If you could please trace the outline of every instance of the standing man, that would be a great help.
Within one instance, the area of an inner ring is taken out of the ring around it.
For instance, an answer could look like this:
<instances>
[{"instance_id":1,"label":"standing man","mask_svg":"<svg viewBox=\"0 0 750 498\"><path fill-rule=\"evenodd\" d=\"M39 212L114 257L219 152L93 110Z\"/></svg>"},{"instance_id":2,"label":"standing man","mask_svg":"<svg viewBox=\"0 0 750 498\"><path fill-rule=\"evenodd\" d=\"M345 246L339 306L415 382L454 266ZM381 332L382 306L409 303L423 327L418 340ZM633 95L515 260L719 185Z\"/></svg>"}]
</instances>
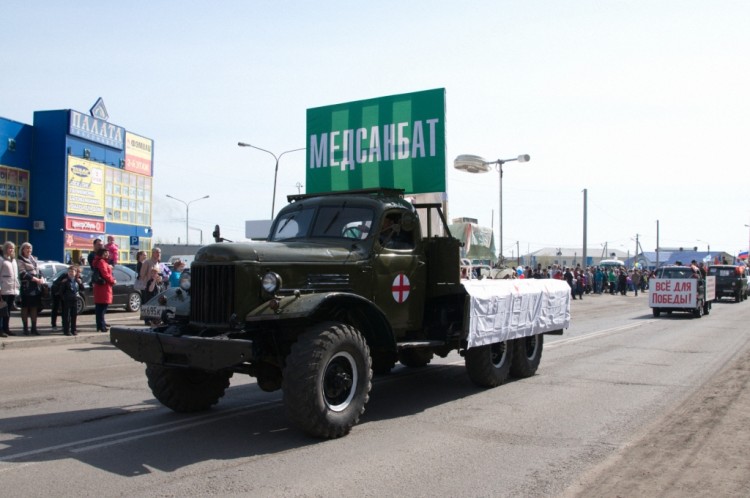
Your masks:
<instances>
[{"instance_id":1,"label":"standing man","mask_svg":"<svg viewBox=\"0 0 750 498\"><path fill-rule=\"evenodd\" d=\"M155 268L157 269L159 274L162 274L161 255L161 251L157 246L151 250L151 258L147 259L142 263L138 279L142 282L143 288L145 287L151 277L151 270Z\"/></svg>"},{"instance_id":2,"label":"standing man","mask_svg":"<svg viewBox=\"0 0 750 498\"><path fill-rule=\"evenodd\" d=\"M636 296L638 295L638 291L641 287L641 274L639 270L635 269L632 274L631 278L635 293L635 297Z\"/></svg>"},{"instance_id":3,"label":"standing man","mask_svg":"<svg viewBox=\"0 0 750 498\"><path fill-rule=\"evenodd\" d=\"M93 269L93 262L98 250L102 248L103 244L102 239L96 237L93 242L93 250L88 253L87 261L90 267Z\"/></svg>"},{"instance_id":4,"label":"standing man","mask_svg":"<svg viewBox=\"0 0 750 498\"><path fill-rule=\"evenodd\" d=\"M109 256L108 263L112 266L117 265L119 257L118 256L118 252L119 248L115 242L114 236L108 235L107 239L107 243L104 247L108 250Z\"/></svg>"}]
</instances>

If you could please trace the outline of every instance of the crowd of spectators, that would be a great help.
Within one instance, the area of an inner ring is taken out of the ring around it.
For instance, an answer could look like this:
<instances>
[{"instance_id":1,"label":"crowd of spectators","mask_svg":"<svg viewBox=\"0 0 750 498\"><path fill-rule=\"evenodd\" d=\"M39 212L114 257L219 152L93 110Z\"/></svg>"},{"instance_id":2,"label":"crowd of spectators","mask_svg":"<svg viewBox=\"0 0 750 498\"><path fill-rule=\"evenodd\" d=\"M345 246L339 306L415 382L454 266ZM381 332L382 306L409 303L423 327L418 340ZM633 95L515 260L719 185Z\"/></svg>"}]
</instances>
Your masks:
<instances>
[{"instance_id":1,"label":"crowd of spectators","mask_svg":"<svg viewBox=\"0 0 750 498\"><path fill-rule=\"evenodd\" d=\"M627 295L631 292L635 295L648 289L648 280L653 277L653 271L638 269L628 269L624 267L615 267L589 266L584 268L579 264L574 267L568 267L560 265L551 265L545 268L540 263L534 268L529 266L523 267L519 266L513 276L515 278L532 278L537 279L552 278L566 281L571 288L572 299L583 299L583 295L594 294Z\"/></svg>"}]
</instances>

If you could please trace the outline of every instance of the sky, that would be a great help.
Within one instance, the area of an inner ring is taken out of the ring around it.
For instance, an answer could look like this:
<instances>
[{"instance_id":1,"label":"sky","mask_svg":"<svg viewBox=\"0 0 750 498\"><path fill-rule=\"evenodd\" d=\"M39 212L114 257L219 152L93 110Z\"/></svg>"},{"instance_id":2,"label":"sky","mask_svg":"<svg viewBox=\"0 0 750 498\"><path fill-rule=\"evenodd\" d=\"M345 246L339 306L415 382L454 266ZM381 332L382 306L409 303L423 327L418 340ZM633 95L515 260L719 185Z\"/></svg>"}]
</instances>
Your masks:
<instances>
[{"instance_id":1,"label":"sky","mask_svg":"<svg viewBox=\"0 0 750 498\"><path fill-rule=\"evenodd\" d=\"M600 256L604 247L634 253L637 239L648 252L660 247L695 247L736 254L750 245L750 212L747 175L750 122L750 35L750 2L743 0L601 0L381 1L196 1L66 2L29 0L5 3L0 38L4 58L0 89L0 116L30 125L37 110L70 109L87 112L100 96L105 102L112 123L154 140L153 230L156 242L185 242L185 206L166 195L186 201L211 196L190 204L190 243L209 242L214 225L220 224L225 238L243 240L245 220L269 218L276 160L268 153L236 146L239 140L278 153L306 146L306 109L333 104L437 88L446 89L446 145L449 217L472 217L485 226L498 223L499 189L497 172L472 175L452 168L455 156L472 153L493 161L529 153L531 162L505 164L503 180L503 233L505 257L549 247L579 248L583 245L584 189L587 193L587 237L590 256ZM286 196L305 189L305 152L284 154L279 163L276 211L285 204Z\"/></svg>"}]
</instances>

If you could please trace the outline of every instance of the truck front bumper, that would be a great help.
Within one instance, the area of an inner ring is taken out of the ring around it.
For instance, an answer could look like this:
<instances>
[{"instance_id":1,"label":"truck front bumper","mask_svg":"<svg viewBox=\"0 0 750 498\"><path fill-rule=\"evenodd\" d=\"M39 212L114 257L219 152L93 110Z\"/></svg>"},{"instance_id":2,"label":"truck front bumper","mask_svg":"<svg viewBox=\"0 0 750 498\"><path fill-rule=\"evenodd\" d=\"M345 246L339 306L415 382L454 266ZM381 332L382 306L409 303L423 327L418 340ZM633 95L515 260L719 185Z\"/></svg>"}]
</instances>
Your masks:
<instances>
[{"instance_id":1,"label":"truck front bumper","mask_svg":"<svg viewBox=\"0 0 750 498\"><path fill-rule=\"evenodd\" d=\"M171 327L162 333L148 328L137 328L113 327L110 331L110 340L112 344L136 360L145 363L167 366L193 368L211 371L215 371L233 367L252 360L253 356L253 342L249 340L231 339L224 337L210 337L182 336L169 333Z\"/></svg>"}]
</instances>

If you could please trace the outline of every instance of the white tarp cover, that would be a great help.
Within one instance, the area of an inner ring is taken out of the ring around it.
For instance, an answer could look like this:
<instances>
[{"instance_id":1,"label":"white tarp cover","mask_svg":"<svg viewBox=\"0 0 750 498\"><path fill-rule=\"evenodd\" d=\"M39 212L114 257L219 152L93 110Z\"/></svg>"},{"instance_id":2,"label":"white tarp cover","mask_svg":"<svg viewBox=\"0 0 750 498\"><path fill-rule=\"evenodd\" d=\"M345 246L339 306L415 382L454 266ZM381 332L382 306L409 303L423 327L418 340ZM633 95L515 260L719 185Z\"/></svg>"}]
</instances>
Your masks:
<instances>
[{"instance_id":1,"label":"white tarp cover","mask_svg":"<svg viewBox=\"0 0 750 498\"><path fill-rule=\"evenodd\" d=\"M469 296L469 320L468 347L480 346L567 328L570 323L571 288L565 281L553 279L516 279L512 280L482 279L462 282Z\"/></svg>"}]
</instances>

